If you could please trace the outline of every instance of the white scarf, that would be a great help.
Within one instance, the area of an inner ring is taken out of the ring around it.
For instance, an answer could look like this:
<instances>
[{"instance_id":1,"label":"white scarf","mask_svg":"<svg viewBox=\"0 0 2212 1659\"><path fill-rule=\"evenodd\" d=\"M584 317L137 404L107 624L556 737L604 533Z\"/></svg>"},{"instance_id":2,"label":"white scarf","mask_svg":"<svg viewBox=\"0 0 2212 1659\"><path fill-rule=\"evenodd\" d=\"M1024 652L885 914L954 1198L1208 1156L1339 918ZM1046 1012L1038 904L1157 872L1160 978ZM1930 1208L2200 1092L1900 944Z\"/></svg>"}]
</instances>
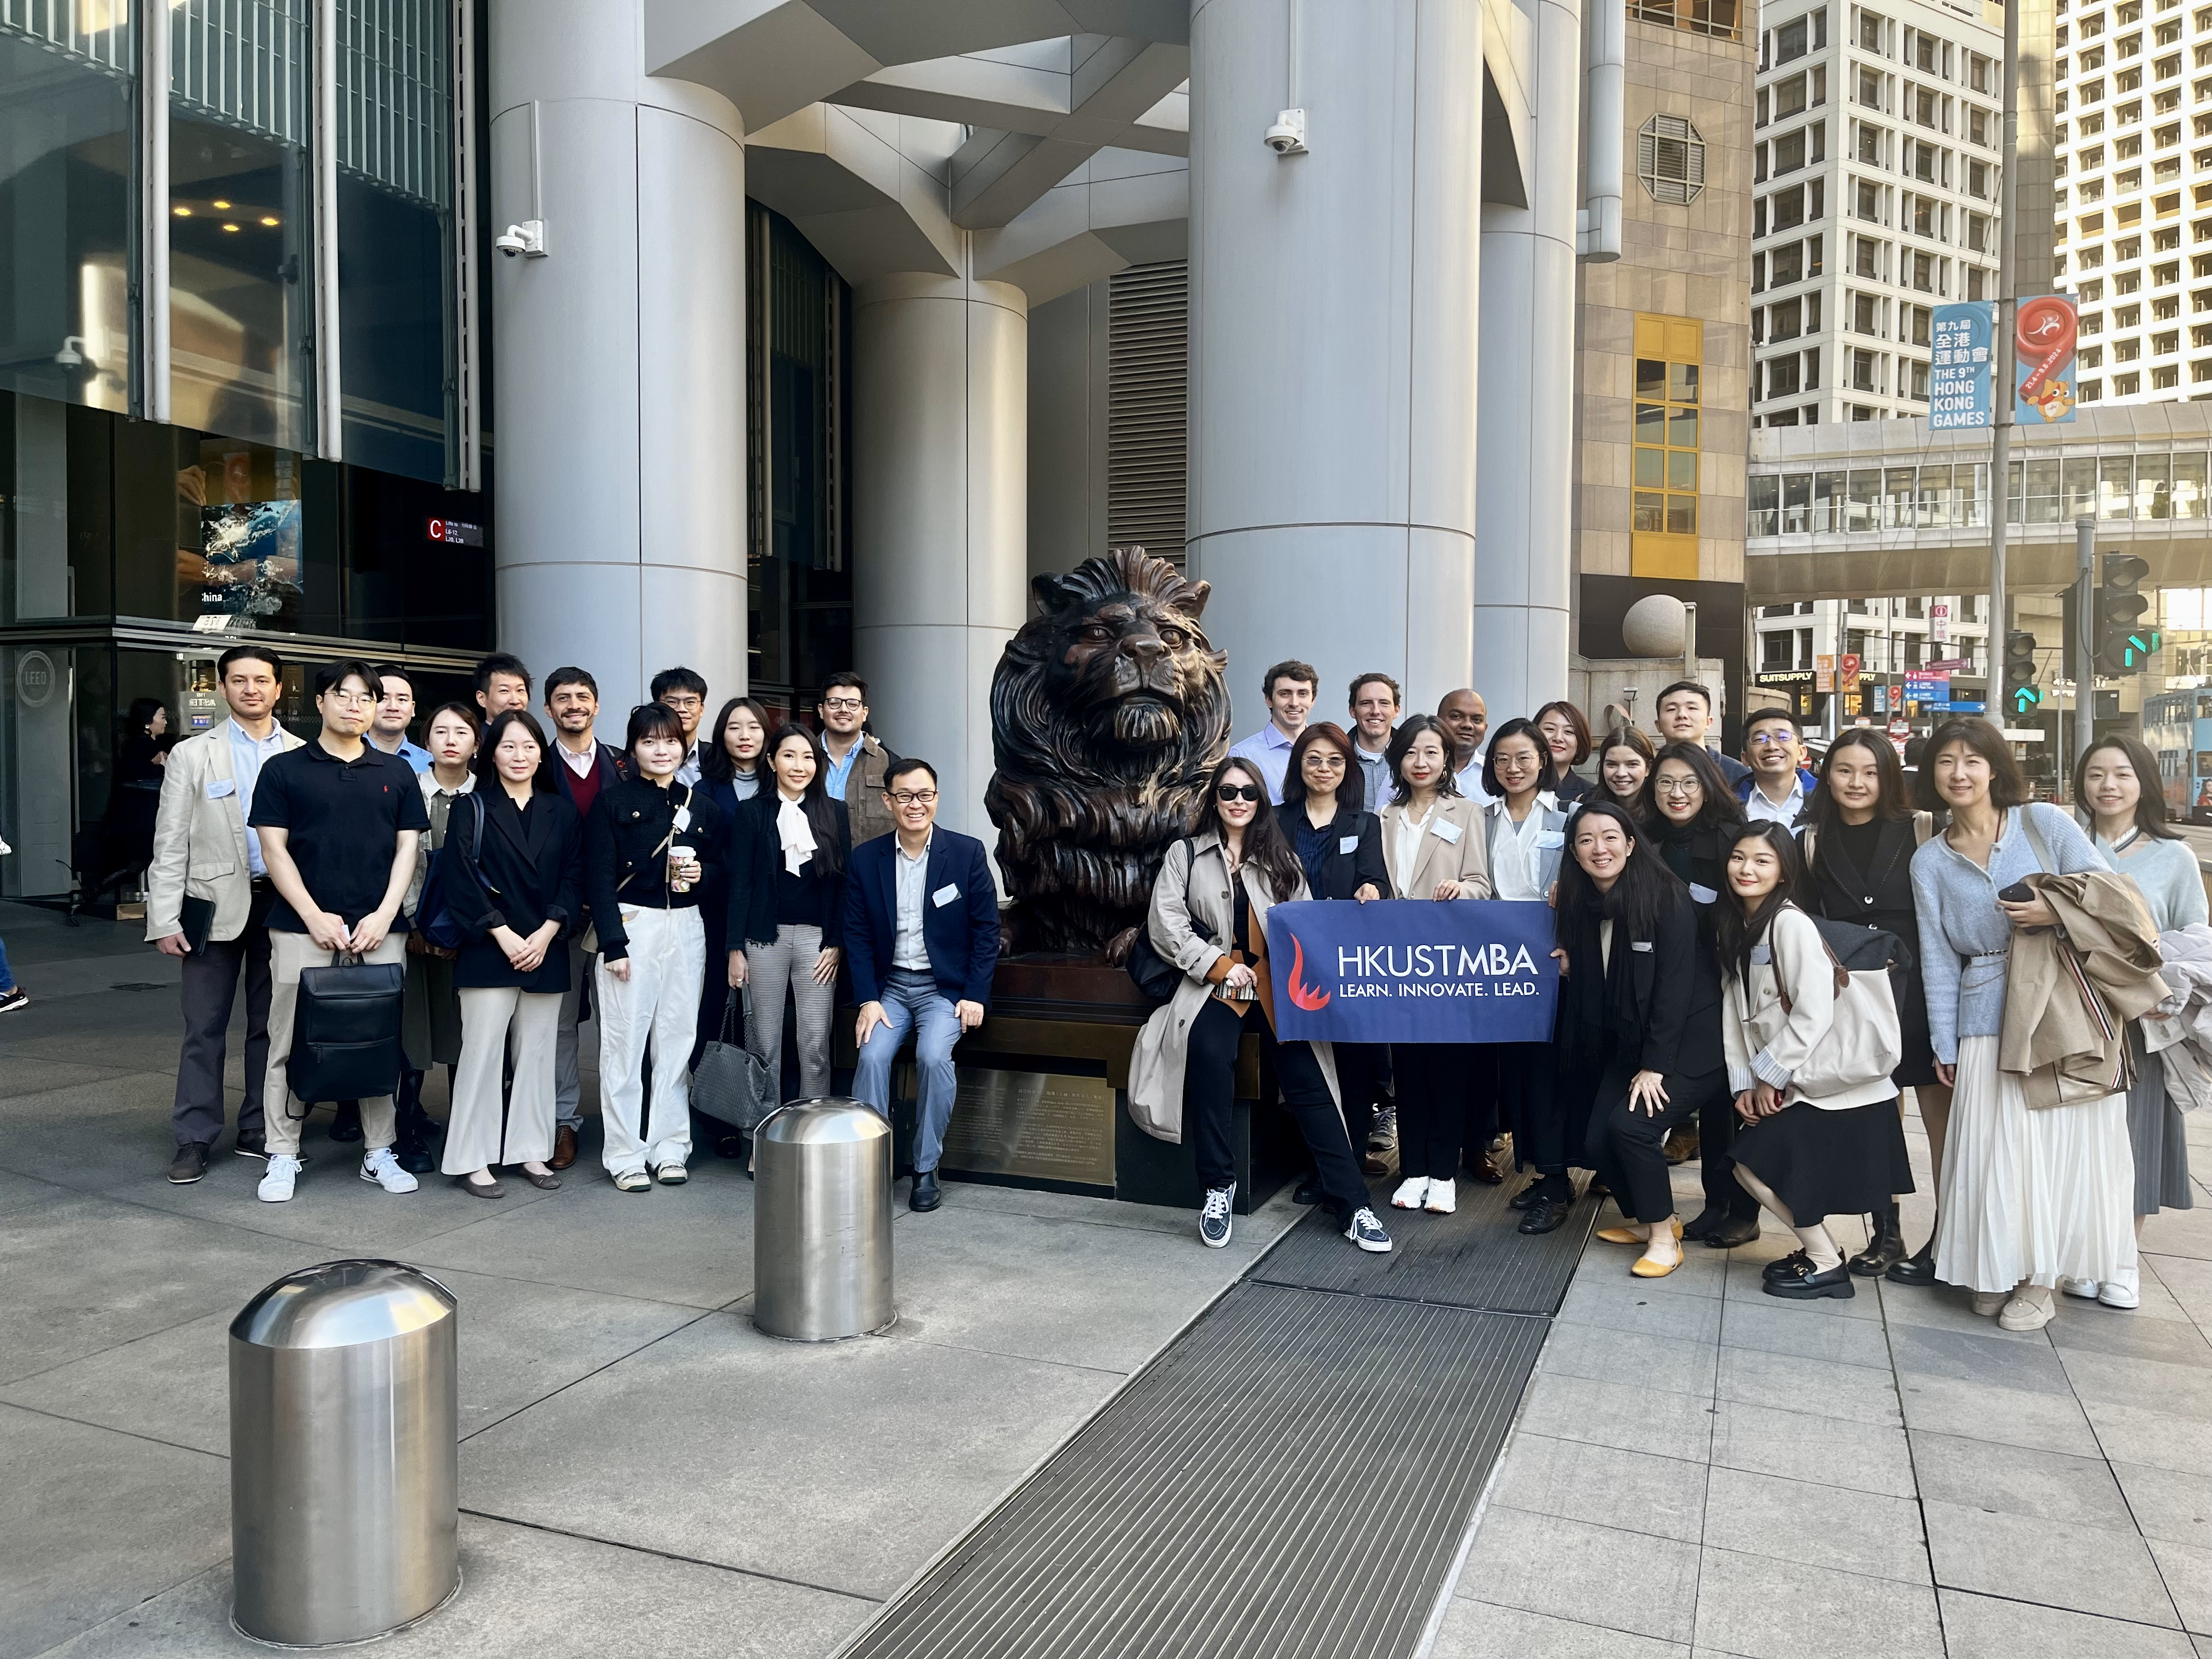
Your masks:
<instances>
[{"instance_id":1,"label":"white scarf","mask_svg":"<svg viewBox=\"0 0 2212 1659\"><path fill-rule=\"evenodd\" d=\"M803 867L817 848L810 822L801 805L780 797L776 823L785 871L795 877L800 876Z\"/></svg>"}]
</instances>

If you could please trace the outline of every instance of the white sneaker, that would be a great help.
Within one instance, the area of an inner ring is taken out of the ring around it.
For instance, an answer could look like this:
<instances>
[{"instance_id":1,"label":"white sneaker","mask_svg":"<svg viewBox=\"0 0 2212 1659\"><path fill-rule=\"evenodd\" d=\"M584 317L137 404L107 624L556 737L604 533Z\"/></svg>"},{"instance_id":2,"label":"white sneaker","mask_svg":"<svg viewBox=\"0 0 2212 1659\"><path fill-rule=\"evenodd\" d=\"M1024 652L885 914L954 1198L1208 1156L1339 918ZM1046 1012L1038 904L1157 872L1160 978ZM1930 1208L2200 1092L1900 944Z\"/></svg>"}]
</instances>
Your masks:
<instances>
[{"instance_id":1,"label":"white sneaker","mask_svg":"<svg viewBox=\"0 0 2212 1659\"><path fill-rule=\"evenodd\" d=\"M1432 1179L1429 1182L1424 1206L1428 1212L1441 1214L1450 1214L1455 1212L1455 1179Z\"/></svg>"},{"instance_id":2,"label":"white sneaker","mask_svg":"<svg viewBox=\"0 0 2212 1659\"><path fill-rule=\"evenodd\" d=\"M1223 1248L1230 1242L1232 1224L1231 1214L1235 1189L1234 1182L1228 1187L1207 1189L1198 1225L1202 1243L1208 1248Z\"/></svg>"},{"instance_id":3,"label":"white sneaker","mask_svg":"<svg viewBox=\"0 0 2212 1659\"><path fill-rule=\"evenodd\" d=\"M2100 1284L2096 1297L2103 1305L2118 1310L2134 1310L2139 1308L2139 1269L2129 1268Z\"/></svg>"},{"instance_id":4,"label":"white sneaker","mask_svg":"<svg viewBox=\"0 0 2212 1659\"><path fill-rule=\"evenodd\" d=\"M288 1201L294 1197L297 1174L302 1164L299 1158L274 1153L269 1158L265 1171L257 1188L257 1196L261 1201L275 1203Z\"/></svg>"},{"instance_id":5,"label":"white sneaker","mask_svg":"<svg viewBox=\"0 0 2212 1659\"><path fill-rule=\"evenodd\" d=\"M399 1167L392 1149L386 1147L368 1152L360 1169L360 1179L378 1182L387 1193L404 1194L416 1191L419 1184L416 1176Z\"/></svg>"},{"instance_id":6,"label":"white sneaker","mask_svg":"<svg viewBox=\"0 0 2212 1659\"><path fill-rule=\"evenodd\" d=\"M1402 1181L1391 1197L1390 1203L1393 1207L1408 1210L1422 1208L1431 1184L1426 1177L1410 1177Z\"/></svg>"},{"instance_id":7,"label":"white sneaker","mask_svg":"<svg viewBox=\"0 0 2212 1659\"><path fill-rule=\"evenodd\" d=\"M2096 1299L2100 1297L2100 1282L2093 1279L2062 1277L2058 1282L2058 1288L2063 1294L2082 1299Z\"/></svg>"}]
</instances>

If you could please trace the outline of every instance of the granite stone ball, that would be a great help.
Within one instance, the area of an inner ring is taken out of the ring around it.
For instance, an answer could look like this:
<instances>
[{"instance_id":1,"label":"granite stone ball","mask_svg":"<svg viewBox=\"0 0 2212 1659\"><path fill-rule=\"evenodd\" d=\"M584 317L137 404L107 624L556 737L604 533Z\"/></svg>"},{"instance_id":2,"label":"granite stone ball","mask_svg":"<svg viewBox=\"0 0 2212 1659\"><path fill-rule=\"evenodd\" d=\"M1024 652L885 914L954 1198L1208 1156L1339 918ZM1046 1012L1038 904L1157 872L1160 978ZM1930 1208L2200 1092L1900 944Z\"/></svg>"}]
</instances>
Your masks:
<instances>
[{"instance_id":1,"label":"granite stone ball","mask_svg":"<svg viewBox=\"0 0 2212 1659\"><path fill-rule=\"evenodd\" d=\"M1685 642L1686 610L1683 601L1669 594L1656 593L1644 597L1629 608L1622 622L1624 644L1631 656L1656 658L1681 655Z\"/></svg>"}]
</instances>

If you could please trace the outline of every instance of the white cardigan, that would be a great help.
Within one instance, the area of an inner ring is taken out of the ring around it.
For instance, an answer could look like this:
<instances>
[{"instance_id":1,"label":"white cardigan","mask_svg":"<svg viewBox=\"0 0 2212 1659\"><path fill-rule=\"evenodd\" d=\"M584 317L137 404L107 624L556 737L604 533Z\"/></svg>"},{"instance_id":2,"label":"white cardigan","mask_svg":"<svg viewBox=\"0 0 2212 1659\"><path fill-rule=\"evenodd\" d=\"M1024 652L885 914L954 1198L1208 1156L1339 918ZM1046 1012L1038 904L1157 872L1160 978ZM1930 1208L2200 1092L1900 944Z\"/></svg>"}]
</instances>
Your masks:
<instances>
[{"instance_id":1,"label":"white cardigan","mask_svg":"<svg viewBox=\"0 0 2212 1659\"><path fill-rule=\"evenodd\" d=\"M1769 927L1766 940L1768 961L1752 963L1747 988L1729 963L1723 966L1724 1012L1723 1036L1731 1091L1740 1094L1760 1080L1783 1091L1785 1106L1803 1102L1823 1109L1844 1109L1894 1098L1897 1087L1886 1077L1821 1099L1808 1098L1790 1079L1830 1032L1835 1012L1834 964L1812 919L1793 904L1778 909ZM1779 992L1788 987L1792 1006L1785 1013Z\"/></svg>"}]
</instances>

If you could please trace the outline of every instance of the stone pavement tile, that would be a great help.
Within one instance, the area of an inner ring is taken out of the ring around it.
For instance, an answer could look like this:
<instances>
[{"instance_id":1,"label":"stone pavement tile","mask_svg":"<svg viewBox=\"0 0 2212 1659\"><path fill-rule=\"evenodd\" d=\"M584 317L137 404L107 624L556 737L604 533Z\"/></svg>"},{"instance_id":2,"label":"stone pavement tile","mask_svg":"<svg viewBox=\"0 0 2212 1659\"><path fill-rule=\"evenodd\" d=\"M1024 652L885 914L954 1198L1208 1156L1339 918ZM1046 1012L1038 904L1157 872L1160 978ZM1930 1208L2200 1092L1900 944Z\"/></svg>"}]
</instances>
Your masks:
<instances>
[{"instance_id":1,"label":"stone pavement tile","mask_svg":"<svg viewBox=\"0 0 2212 1659\"><path fill-rule=\"evenodd\" d=\"M1638 1380L1645 1388L1711 1397L1717 1371L1718 1352L1708 1344L1647 1334L1611 1331L1598 1326L1553 1322L1537 1364L1540 1371L1602 1381Z\"/></svg>"},{"instance_id":2,"label":"stone pavement tile","mask_svg":"<svg viewBox=\"0 0 2212 1659\"><path fill-rule=\"evenodd\" d=\"M128 1074L119 1068L100 1065L43 1059L0 1048L0 1100L41 1093L60 1088L94 1084Z\"/></svg>"},{"instance_id":3,"label":"stone pavement tile","mask_svg":"<svg viewBox=\"0 0 2212 1659\"><path fill-rule=\"evenodd\" d=\"M1723 1468L1714 1468L1705 1495L1703 1543L1709 1548L1767 1557L1880 1578L1926 1585L1931 1581L1917 1504L1913 1500L1820 1486Z\"/></svg>"},{"instance_id":4,"label":"stone pavement tile","mask_svg":"<svg viewBox=\"0 0 2212 1659\"><path fill-rule=\"evenodd\" d=\"M2119 1310L2069 1297L2062 1316L2045 1328L2054 1347L2063 1354L2069 1351L2093 1352L2212 1371L2212 1345L2186 1314L2178 1318L2144 1316L2144 1310ZM2147 1302L2154 1291L2164 1289L2146 1279L2142 1287ZM2158 1298L2170 1303L2171 1296Z\"/></svg>"},{"instance_id":5,"label":"stone pavement tile","mask_svg":"<svg viewBox=\"0 0 2212 1659\"><path fill-rule=\"evenodd\" d=\"M1830 1486L1899 1498L1912 1497L1915 1489L1903 1431L1735 1401L1723 1401L1717 1409L1711 1460L1715 1465L1797 1480L1815 1486Z\"/></svg>"},{"instance_id":6,"label":"stone pavement tile","mask_svg":"<svg viewBox=\"0 0 2212 1659\"><path fill-rule=\"evenodd\" d=\"M1193 1228L1173 1234L970 1209L964 1200L977 1188L948 1182L944 1209L899 1223L893 1239L900 1320L890 1334L894 1340L944 1343L1018 1357L1129 1373L1143 1364L1250 1267L1262 1245L1239 1234L1223 1251L1204 1249Z\"/></svg>"},{"instance_id":7,"label":"stone pavement tile","mask_svg":"<svg viewBox=\"0 0 2212 1659\"><path fill-rule=\"evenodd\" d=\"M8 1498L0 1512L0 1659L39 1654L85 1629L224 1560L230 1552L228 1461L0 1405L0 1465L8 1470Z\"/></svg>"},{"instance_id":8,"label":"stone pavement tile","mask_svg":"<svg viewBox=\"0 0 2212 1659\"><path fill-rule=\"evenodd\" d=\"M94 1196L71 1195L26 1211L0 1232L0 1382L16 1380L219 1310L233 1313L266 1283L322 1257L284 1241Z\"/></svg>"},{"instance_id":9,"label":"stone pavement tile","mask_svg":"<svg viewBox=\"0 0 2212 1659\"><path fill-rule=\"evenodd\" d=\"M2147 1538L2167 1540L2201 1547L2212 1547L2212 1477L2182 1474L2130 1463L2116 1463L2111 1466L2129 1504L2135 1525Z\"/></svg>"},{"instance_id":10,"label":"stone pavement tile","mask_svg":"<svg viewBox=\"0 0 2212 1659\"><path fill-rule=\"evenodd\" d=\"M1705 1396L1653 1391L1630 1381L1607 1382L1540 1371L1525 1394L1516 1432L1547 1435L1588 1443L1701 1462L1706 1460L1711 1443L1715 1407Z\"/></svg>"},{"instance_id":11,"label":"stone pavement tile","mask_svg":"<svg viewBox=\"0 0 2212 1659\"><path fill-rule=\"evenodd\" d=\"M1879 1320L1823 1318L1807 1310L1826 1304L1800 1304L1762 1296L1758 1303L1731 1301L1725 1304L1720 1340L1724 1347L1750 1349L1822 1362L1889 1370L1888 1339Z\"/></svg>"},{"instance_id":12,"label":"stone pavement tile","mask_svg":"<svg viewBox=\"0 0 2212 1659\"><path fill-rule=\"evenodd\" d=\"M2096 1304L2094 1311L2098 1317L2108 1320L2186 1323L2197 1322L2160 1279L2156 1262L2186 1263L2194 1266L2209 1266L2183 1257L2153 1258L2139 1254L2139 1307L2133 1310L2112 1310ZM2091 1304L2070 1298L2068 1306L2079 1308L2085 1313L2092 1311Z\"/></svg>"},{"instance_id":13,"label":"stone pavement tile","mask_svg":"<svg viewBox=\"0 0 2212 1659\"><path fill-rule=\"evenodd\" d=\"M1451 1599L1431 1651L1431 1659L1691 1659L1691 1650L1684 1645L1594 1626L1577 1623L1456 1595Z\"/></svg>"},{"instance_id":14,"label":"stone pavement tile","mask_svg":"<svg viewBox=\"0 0 2212 1659\"><path fill-rule=\"evenodd\" d=\"M718 1568L463 1514L460 1522L461 1590L451 1603L423 1622L376 1644L378 1659L545 1659L589 1655L609 1659L783 1659L829 1653L873 1611L874 1603ZM109 1619L55 1650L52 1659L247 1659L270 1650L239 1636L229 1626L232 1577L227 1563Z\"/></svg>"},{"instance_id":15,"label":"stone pavement tile","mask_svg":"<svg viewBox=\"0 0 2212 1659\"><path fill-rule=\"evenodd\" d=\"M1689 1641L1698 1601L1698 1547L1694 1544L1495 1506L1486 1513L1460 1578L1462 1594L1551 1618L1679 1643Z\"/></svg>"},{"instance_id":16,"label":"stone pavement tile","mask_svg":"<svg viewBox=\"0 0 2212 1659\"><path fill-rule=\"evenodd\" d=\"M173 988L135 996L126 1008L119 1006L116 994L105 988L116 981L130 982L137 975L129 969L104 975L83 995L43 996L40 987L30 987L33 1000L28 1009L9 1016L4 1051L11 1060L18 1056L84 1064L96 1054L100 1065L135 1073L167 1073L173 1088L182 1031L178 995Z\"/></svg>"},{"instance_id":17,"label":"stone pavement tile","mask_svg":"<svg viewBox=\"0 0 2212 1659\"><path fill-rule=\"evenodd\" d=\"M2023 1446L2088 1457L2101 1456L2096 1437L2080 1404L2070 1395L2023 1390L1919 1373L1900 1372L1896 1379L1907 1428L1990 1443Z\"/></svg>"},{"instance_id":18,"label":"stone pavement tile","mask_svg":"<svg viewBox=\"0 0 2212 1659\"><path fill-rule=\"evenodd\" d=\"M1619 1279L1593 1277L1588 1255L1562 1303L1557 1319L1564 1323L1596 1326L1609 1330L1656 1335L1706 1344L1717 1341L1721 1324L1721 1303L1717 1297L1671 1295L1650 1291L1626 1273L1626 1256Z\"/></svg>"},{"instance_id":19,"label":"stone pavement tile","mask_svg":"<svg viewBox=\"0 0 2212 1659\"><path fill-rule=\"evenodd\" d=\"M1494 1488L1492 1505L1647 1533L1689 1543L1700 1541L1708 1471L1704 1462L1668 1458L1524 1432L1513 1437Z\"/></svg>"},{"instance_id":20,"label":"stone pavement tile","mask_svg":"<svg viewBox=\"0 0 2212 1659\"><path fill-rule=\"evenodd\" d=\"M176 1147L169 1121L175 1088L176 1044L170 1042L165 1072L137 1067L98 1079L0 1100L0 1167L91 1193L142 1182L167 1186L163 1176ZM112 1052L105 1037L88 1047L72 1044L72 1057ZM0 1059L0 1070L18 1061L12 1048Z\"/></svg>"},{"instance_id":21,"label":"stone pavement tile","mask_svg":"<svg viewBox=\"0 0 2212 1659\"><path fill-rule=\"evenodd\" d=\"M461 1447L461 1504L471 1510L868 1596L886 1596L968 1527L1102 1405L1120 1381L1109 1374L879 1337L821 1346L781 1343L757 1334L744 1316L722 1312L698 1322L472 1437Z\"/></svg>"},{"instance_id":22,"label":"stone pavement tile","mask_svg":"<svg viewBox=\"0 0 2212 1659\"><path fill-rule=\"evenodd\" d=\"M1717 1395L1720 1399L1753 1403L1787 1402L1790 1409L1892 1427L1902 1426L1896 1382L1890 1370L1724 1346L1721 1350Z\"/></svg>"},{"instance_id":23,"label":"stone pavement tile","mask_svg":"<svg viewBox=\"0 0 2212 1659\"><path fill-rule=\"evenodd\" d=\"M31 1176L0 1170L0 1214L9 1214L75 1195L71 1190Z\"/></svg>"},{"instance_id":24,"label":"stone pavement tile","mask_svg":"<svg viewBox=\"0 0 2212 1659\"><path fill-rule=\"evenodd\" d=\"M2212 1261L2212 1206L2201 1205L2188 1211L2165 1210L2146 1218L2140 1238L2140 1249L2148 1254Z\"/></svg>"},{"instance_id":25,"label":"stone pavement tile","mask_svg":"<svg viewBox=\"0 0 2212 1659\"><path fill-rule=\"evenodd\" d=\"M2199 1635L2212 1635L2212 1549L2163 1540L2151 1540L2149 1548L2186 1629Z\"/></svg>"},{"instance_id":26,"label":"stone pavement tile","mask_svg":"<svg viewBox=\"0 0 2212 1659\"><path fill-rule=\"evenodd\" d=\"M435 1275L458 1296L458 1382L463 1437L644 1346L702 1315L696 1309L439 1270ZM207 1316L0 1388L0 1400L204 1451L228 1455L228 1329L234 1308Z\"/></svg>"},{"instance_id":27,"label":"stone pavement tile","mask_svg":"<svg viewBox=\"0 0 2212 1659\"><path fill-rule=\"evenodd\" d=\"M2153 1278L2192 1322L2201 1328L2212 1328L2212 1260L2169 1255L2154 1255L2146 1251L2141 1257L2144 1291L2148 1291Z\"/></svg>"},{"instance_id":28,"label":"stone pavement tile","mask_svg":"<svg viewBox=\"0 0 2212 1659\"><path fill-rule=\"evenodd\" d=\"M1032 1216L1045 1219L1088 1222L1194 1238L1195 1212L1172 1206L1131 1203L1062 1193L1033 1190L947 1179L945 1214L951 1212L957 1200L959 1209ZM1262 1248L1303 1219L1308 1208L1291 1203L1288 1188L1250 1216L1236 1216L1231 1251L1250 1241Z\"/></svg>"},{"instance_id":29,"label":"stone pavement tile","mask_svg":"<svg viewBox=\"0 0 2212 1659\"><path fill-rule=\"evenodd\" d=\"M1949 1659L2193 1659L2190 1638L2180 1632L1945 1588L1938 1591Z\"/></svg>"},{"instance_id":30,"label":"stone pavement tile","mask_svg":"<svg viewBox=\"0 0 2212 1659\"><path fill-rule=\"evenodd\" d=\"M2212 1476L2212 1423L2101 1400L2081 1401L2105 1455L2115 1464L2130 1462L2180 1473Z\"/></svg>"},{"instance_id":31,"label":"stone pavement tile","mask_svg":"<svg viewBox=\"0 0 2212 1659\"><path fill-rule=\"evenodd\" d=\"M2068 1524L2130 1532L2136 1525L2112 1470L2100 1456L2076 1456L1917 1431L1909 1434L1920 1496L1966 1507Z\"/></svg>"},{"instance_id":32,"label":"stone pavement tile","mask_svg":"<svg viewBox=\"0 0 2212 1659\"><path fill-rule=\"evenodd\" d=\"M2069 1347L2058 1351L2075 1394L2086 1402L2113 1402L2212 1424L2212 1370Z\"/></svg>"},{"instance_id":33,"label":"stone pavement tile","mask_svg":"<svg viewBox=\"0 0 2212 1659\"><path fill-rule=\"evenodd\" d=\"M1923 1512L1938 1584L2147 1624L2179 1627L2172 1604L2143 1540L2130 1528L2125 1532L1990 1511L1980 1507L1923 1498Z\"/></svg>"},{"instance_id":34,"label":"stone pavement tile","mask_svg":"<svg viewBox=\"0 0 2212 1659\"><path fill-rule=\"evenodd\" d=\"M1695 1638L1697 1650L1760 1659L1941 1659L1944 1652L1934 1592L1928 1587L1837 1571L1824 1562L1822 1539L1832 1517L1822 1515L1799 1522L1806 1548L1801 1559L1792 1562L1708 1547L1700 1567Z\"/></svg>"},{"instance_id":35,"label":"stone pavement tile","mask_svg":"<svg viewBox=\"0 0 2212 1659\"><path fill-rule=\"evenodd\" d=\"M1923 1374L2057 1395L2071 1394L2074 1390L2063 1366L2046 1340L2017 1342L2009 1335L1987 1335L1920 1326L1893 1327L1889 1342L1893 1362L1899 1375Z\"/></svg>"}]
</instances>

